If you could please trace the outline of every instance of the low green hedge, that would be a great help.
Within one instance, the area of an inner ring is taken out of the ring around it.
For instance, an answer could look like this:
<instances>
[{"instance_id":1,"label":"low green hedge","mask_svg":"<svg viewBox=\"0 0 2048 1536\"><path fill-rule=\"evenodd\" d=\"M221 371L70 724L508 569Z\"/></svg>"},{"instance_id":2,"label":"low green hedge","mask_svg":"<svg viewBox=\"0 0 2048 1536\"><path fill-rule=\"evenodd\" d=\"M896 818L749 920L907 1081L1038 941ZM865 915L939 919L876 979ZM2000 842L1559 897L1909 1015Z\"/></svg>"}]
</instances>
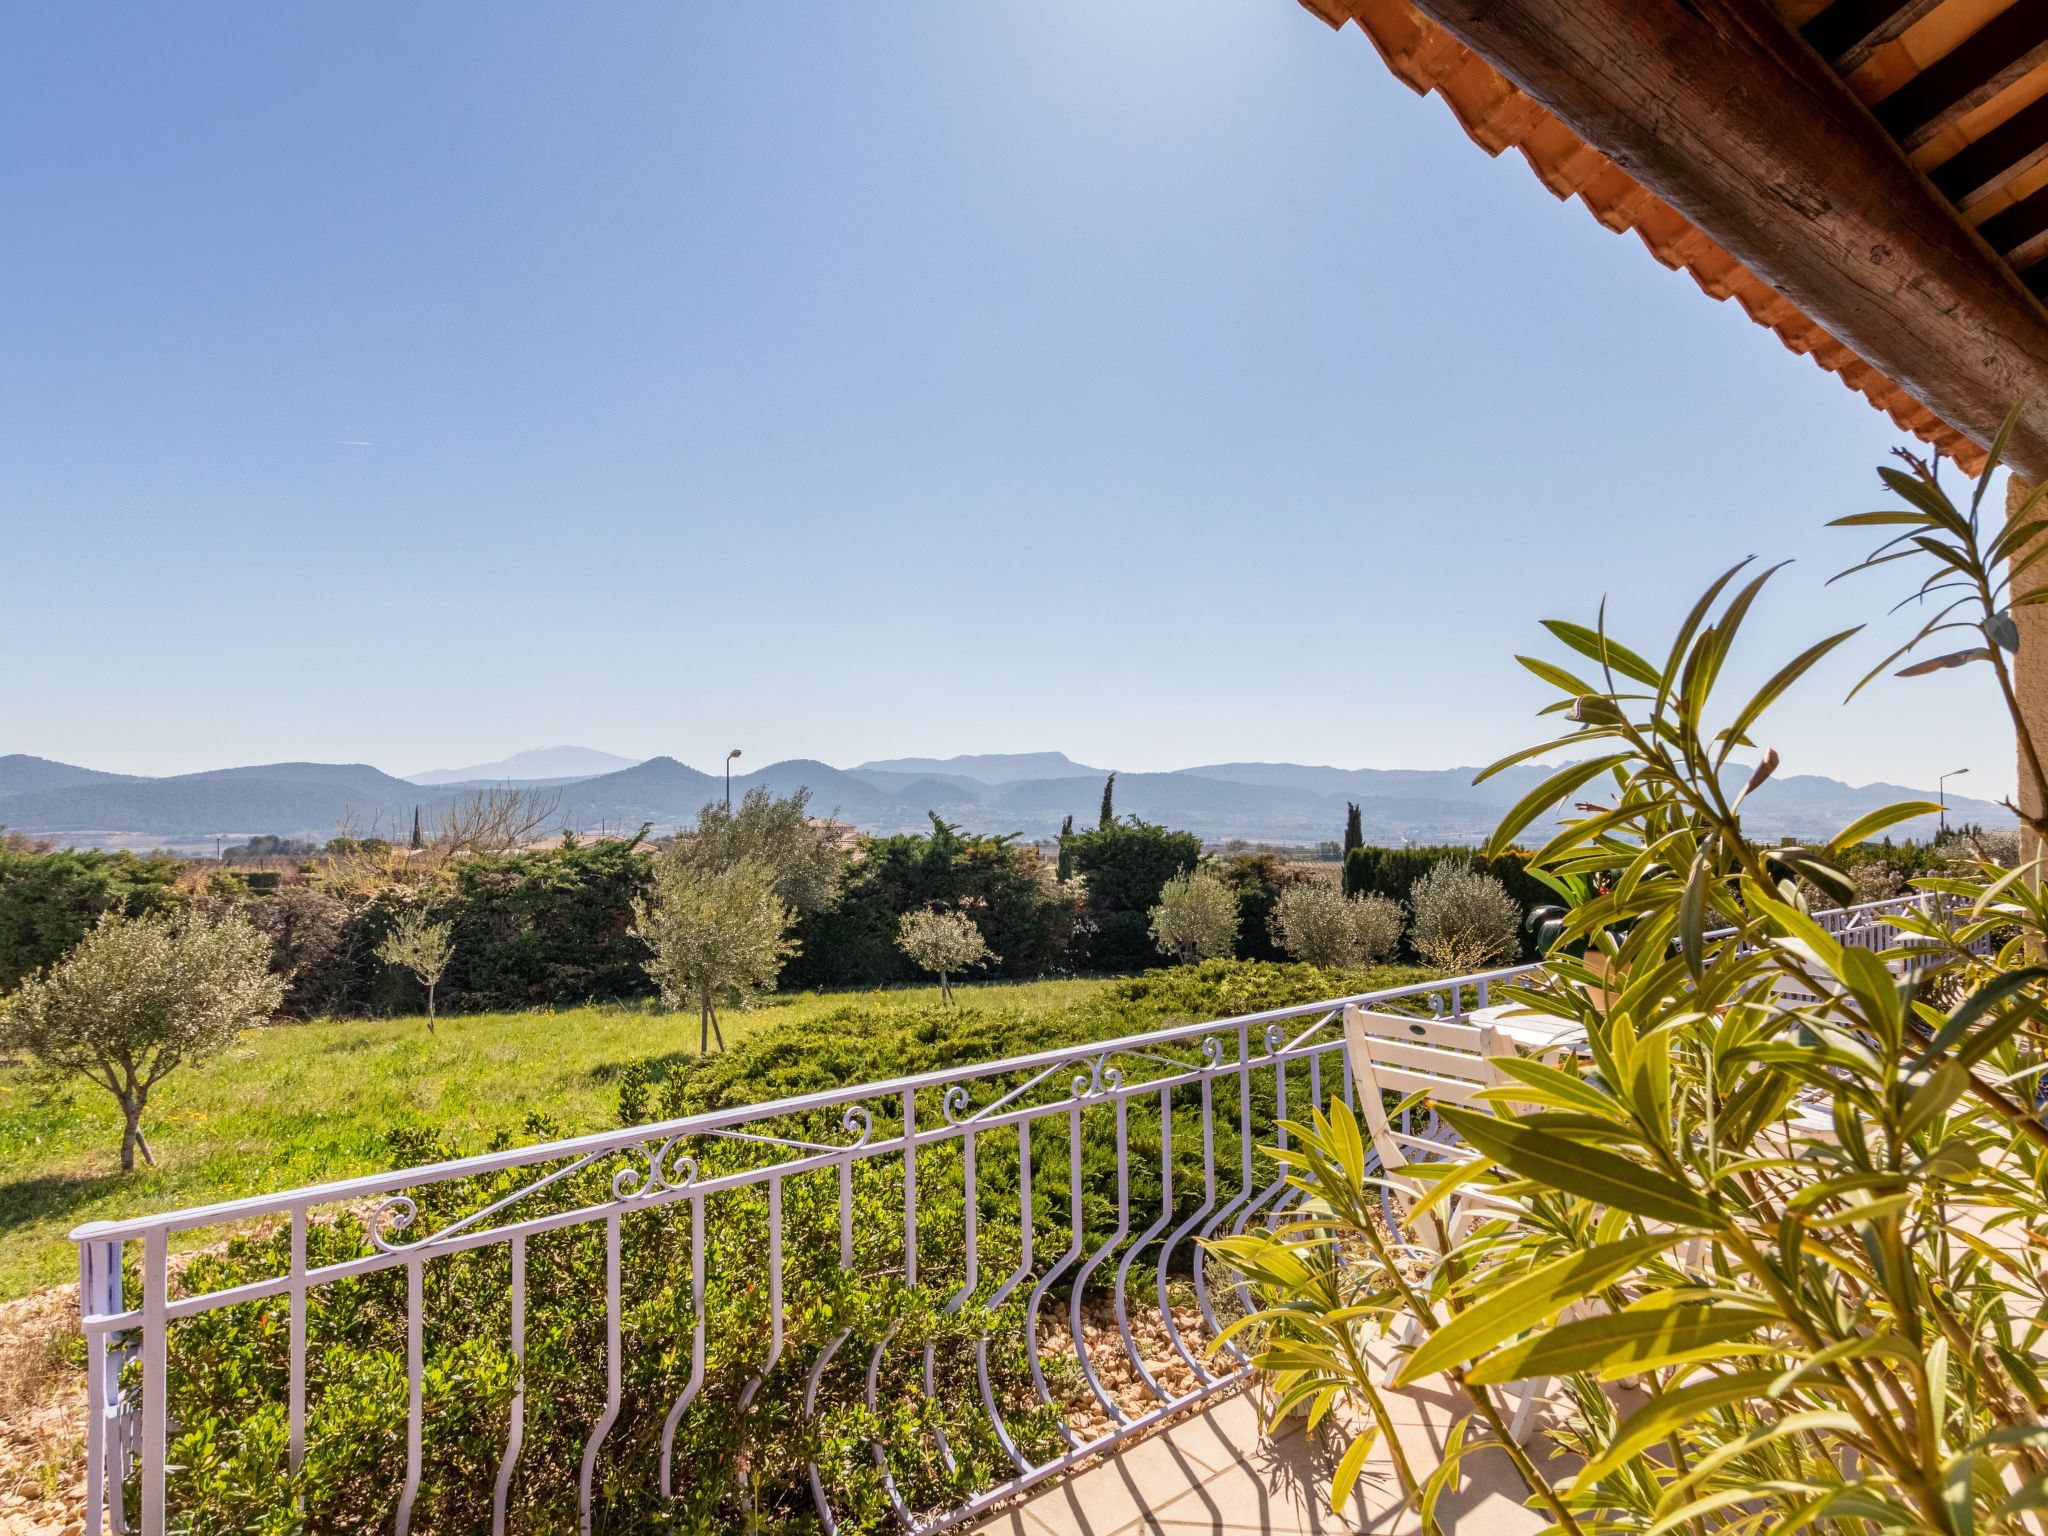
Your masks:
<instances>
[{"instance_id":1,"label":"low green hedge","mask_svg":"<svg viewBox=\"0 0 2048 1536\"><path fill-rule=\"evenodd\" d=\"M1035 1462L1059 1450L1057 1416L1030 1391L1020 1310L1034 1282L1070 1245L1068 1116L1056 1112L1033 1123L1034 1275L994 1314L986 1303L1021 1258L1018 1133L1006 1126L977 1135L979 1282L967 1303L948 1311L964 1280L964 1164L957 1139L919 1150L917 1162L919 1265L914 1285L905 1276L903 1160L883 1155L854 1163L854 1265L840 1265L837 1170L783 1179L784 1349L743 1414L738 1406L769 1356L767 1184L706 1198L706 1380L676 1431L673 1502L659 1497L659 1437L691 1366L691 1202L622 1208L622 1404L594 1468L594 1529L606 1532L817 1529L807 1464L817 1459L843 1533L885 1530L894 1516L870 1447L884 1444L896 1493L917 1513L952 1506L1013 1474L980 1401L975 1344L987 1338L990 1382L1016 1445ZM391 1528L406 1466L405 1267L310 1290L307 1456L295 1475L286 1462L287 1297L206 1312L176 1325L171 1339L172 1507L182 1533L367 1532ZM901 1017L853 1000L821 1025L762 1032L720 1056L634 1068L621 1081L622 1123L641 1123L976 1062L1419 979L1412 970L1338 976L1303 966L1216 962L1121 981L1073 1011L1031 1011L992 1002ZM509 1348L509 1248L497 1243L424 1264L425 1470L412 1521L415 1532L486 1531L518 1373ZM528 1239L524 1439L509 1501L514 1532L575 1532L584 1443L606 1407L605 1220L599 1219ZM1115 1112L1106 1106L1081 1114L1084 1231L1089 1252L1114 1228L1118 1155ZM182 1271L181 1291L208 1291L286 1272L288 1233L244 1237ZM1160 1212L1158 1098L1140 1094L1127 1101L1132 1234ZM514 1176L500 1174L422 1188L414 1232L432 1231L513 1191ZM1174 1094L1174 1210L1193 1213L1203 1194L1199 1093ZM605 1205L625 1154L568 1176L517 1208L532 1213ZM1218 1188L1226 1200L1238 1191L1238 1089L1227 1077L1212 1086ZM369 1252L356 1214L312 1222L308 1250L317 1265ZM758 1144L705 1138L691 1146L703 1176L761 1164ZM836 1110L777 1121L776 1133L836 1145L848 1139ZM1271 1140L1275 1107L1271 1072L1254 1074L1253 1138ZM394 1139L393 1158L409 1164L461 1153L462 1147L415 1136ZM900 1131L900 1100L869 1100L877 1142ZM811 1416L802 1410L810 1369L837 1338ZM878 1413L865 1405L865 1372L880 1346ZM919 1124L944 1123L937 1092L919 1096ZM1290 1076L1290 1113L1305 1113L1306 1069ZM976 1106L1010 1084L976 1082ZM564 1130L536 1119L527 1134L543 1140ZM1097 1268L1090 1286L1111 1283L1115 1257ZM933 1391L923 1385L924 1346L932 1345Z\"/></svg>"},{"instance_id":2,"label":"low green hedge","mask_svg":"<svg viewBox=\"0 0 2048 1536\"><path fill-rule=\"evenodd\" d=\"M1352 896L1381 895L1407 904L1414 884L1433 867L1447 858L1467 862L1499 879L1526 915L1537 908L1557 904L1556 893L1527 872L1527 852L1513 849L1490 858L1469 847L1443 845L1394 848L1366 847L1352 849L1345 857L1342 875L1344 893ZM1520 933L1521 960L1538 959L1537 938L1525 920Z\"/></svg>"}]
</instances>

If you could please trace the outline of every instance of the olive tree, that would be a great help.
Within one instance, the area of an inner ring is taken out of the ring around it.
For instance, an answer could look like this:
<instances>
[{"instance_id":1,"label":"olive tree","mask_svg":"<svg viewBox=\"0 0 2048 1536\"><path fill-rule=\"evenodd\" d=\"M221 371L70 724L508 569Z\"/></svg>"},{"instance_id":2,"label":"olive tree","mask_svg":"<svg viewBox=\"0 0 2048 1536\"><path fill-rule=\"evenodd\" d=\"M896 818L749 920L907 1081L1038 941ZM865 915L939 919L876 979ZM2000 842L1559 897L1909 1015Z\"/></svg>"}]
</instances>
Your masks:
<instances>
[{"instance_id":1,"label":"olive tree","mask_svg":"<svg viewBox=\"0 0 2048 1536\"><path fill-rule=\"evenodd\" d=\"M427 1022L430 1033L434 1031L436 988L453 957L452 923L431 921L423 907L407 907L399 915L388 934L376 945L375 954L385 963L408 971L425 987L427 996Z\"/></svg>"},{"instance_id":2,"label":"olive tree","mask_svg":"<svg viewBox=\"0 0 2048 1536\"><path fill-rule=\"evenodd\" d=\"M693 1002L700 1012L700 1054L708 1050L713 1037L725 1049L716 1010L721 1003L744 1007L774 987L785 959L797 950L787 934L794 915L776 891L774 870L751 857L715 867L691 857L681 844L656 862L647 895L634 903L634 931L654 952L644 966L658 987L663 1005L673 1010Z\"/></svg>"},{"instance_id":3,"label":"olive tree","mask_svg":"<svg viewBox=\"0 0 2048 1536\"><path fill-rule=\"evenodd\" d=\"M56 1075L80 1074L110 1091L125 1117L119 1164L132 1172L137 1151L151 1166L155 1164L141 1125L152 1089L177 1067L219 1054L245 1030L267 1021L282 1001L284 983L268 971L270 940L236 915L211 920L200 914L103 919L63 959L26 981L0 1009L0 1040Z\"/></svg>"},{"instance_id":4,"label":"olive tree","mask_svg":"<svg viewBox=\"0 0 2048 1536\"><path fill-rule=\"evenodd\" d=\"M1381 895L1346 897L1335 884L1320 881L1298 883L1284 888L1277 899L1269 925L1273 939L1292 959L1323 968L1354 969L1392 957L1399 944L1406 914L1401 903Z\"/></svg>"},{"instance_id":5,"label":"olive tree","mask_svg":"<svg viewBox=\"0 0 2048 1536\"><path fill-rule=\"evenodd\" d=\"M777 897L797 915L817 911L832 903L844 875L846 856L824 830L812 824L808 814L809 791L801 788L785 798L774 798L764 786L749 789L735 808L714 800L701 809L695 835L678 841L683 857L711 868L723 868L749 859L769 869Z\"/></svg>"},{"instance_id":6,"label":"olive tree","mask_svg":"<svg viewBox=\"0 0 2048 1536\"><path fill-rule=\"evenodd\" d=\"M1229 955L1234 950L1240 923L1239 897L1222 880L1205 871L1192 871L1170 877L1162 888L1159 903L1150 910L1150 933L1159 949L1184 963Z\"/></svg>"},{"instance_id":7,"label":"olive tree","mask_svg":"<svg viewBox=\"0 0 2048 1536\"><path fill-rule=\"evenodd\" d=\"M1408 939L1415 952L1439 968L1455 972L1471 972L1498 965L1517 956L1524 913L1499 879L1462 858L1441 860L1411 886L1409 901L1413 917Z\"/></svg>"},{"instance_id":8,"label":"olive tree","mask_svg":"<svg viewBox=\"0 0 2048 1536\"><path fill-rule=\"evenodd\" d=\"M990 950L974 921L965 912L930 906L902 914L896 945L915 965L938 976L944 1002L952 1003L949 975L977 965L1001 960Z\"/></svg>"}]
</instances>

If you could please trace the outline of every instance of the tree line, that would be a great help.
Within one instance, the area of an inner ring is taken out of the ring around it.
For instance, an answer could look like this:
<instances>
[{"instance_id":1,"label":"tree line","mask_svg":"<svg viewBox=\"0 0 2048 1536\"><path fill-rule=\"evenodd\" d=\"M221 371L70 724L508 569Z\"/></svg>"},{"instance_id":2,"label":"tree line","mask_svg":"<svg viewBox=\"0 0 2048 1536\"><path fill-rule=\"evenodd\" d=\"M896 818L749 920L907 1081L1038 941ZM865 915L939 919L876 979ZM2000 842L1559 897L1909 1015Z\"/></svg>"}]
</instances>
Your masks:
<instances>
[{"instance_id":1,"label":"tree line","mask_svg":"<svg viewBox=\"0 0 2048 1536\"><path fill-rule=\"evenodd\" d=\"M719 1014L781 987L875 986L933 976L950 1004L954 977L1134 972L1171 960L1294 958L1324 968L1357 968L1394 957L1402 945L1443 969L1475 969L1516 955L1523 911L1498 880L1456 855L1432 867L1405 896L1349 891L1268 854L1206 859L1196 836L1114 814L1112 777L1094 829L1063 829L1056 864L1011 836L968 834L933 814L930 833L840 841L837 826L810 818L806 791L780 799L757 787L736 806L707 804L693 833L655 845L643 835L514 851L483 835L401 848L369 839L341 838L291 882L259 888L224 866L0 842L0 1044L62 1075L84 1075L114 1095L124 1111L123 1167L151 1155L140 1125L150 1090L169 1070L225 1049L240 1031L278 1016L359 1015L424 1010L430 1033L442 1008L481 1010L656 998L666 1010L696 1014L700 1052L725 1045Z\"/></svg>"},{"instance_id":2,"label":"tree line","mask_svg":"<svg viewBox=\"0 0 2048 1536\"><path fill-rule=\"evenodd\" d=\"M940 973L904 943L903 919L933 909L970 920L984 951L944 971L1007 979L1136 972L1189 953L1275 961L1295 954L1320 875L1269 851L1206 857L1197 836L1114 814L1109 788L1095 826L1062 832L1054 861L1014 837L964 832L934 815L929 832L848 840L811 819L805 793L777 799L758 789L734 806L707 805L695 834L659 843L646 837L562 841L541 850L481 846L449 856L361 838L340 839L281 879L163 855L45 848L0 838L0 996L60 959L102 918L237 913L268 938L286 1017L369 1016L426 1011L430 989L437 1012L499 1011L658 997L664 983L647 969L659 912L695 902L707 914L764 879L788 914L775 980L785 988L873 987L911 983ZM1344 864L1342 894L1407 905L1416 880L1442 861L1470 859L1469 849L1361 849ZM1199 876L1217 884L1208 938L1160 942L1154 916L1171 881ZM1483 865L1524 908L1547 899L1511 854ZM1366 946L1375 957L1429 961L1403 930ZM1212 932L1226 906L1237 921L1220 949ZM729 871L744 861L760 866L745 877Z\"/></svg>"}]
</instances>

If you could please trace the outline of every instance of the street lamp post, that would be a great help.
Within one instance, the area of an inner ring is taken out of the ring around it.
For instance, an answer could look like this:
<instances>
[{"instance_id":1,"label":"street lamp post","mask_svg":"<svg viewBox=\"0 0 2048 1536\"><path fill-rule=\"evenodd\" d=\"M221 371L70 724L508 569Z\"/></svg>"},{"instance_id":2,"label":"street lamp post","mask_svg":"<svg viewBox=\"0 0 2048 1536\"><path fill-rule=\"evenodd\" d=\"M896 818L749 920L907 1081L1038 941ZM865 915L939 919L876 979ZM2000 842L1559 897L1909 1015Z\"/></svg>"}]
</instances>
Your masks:
<instances>
[{"instance_id":1,"label":"street lamp post","mask_svg":"<svg viewBox=\"0 0 2048 1536\"><path fill-rule=\"evenodd\" d=\"M1966 768L1949 772L1938 777L1938 797L1939 809L1938 824L1940 833L1946 833L1945 804L1945 782L1947 778L1965 775L1969 770Z\"/></svg>"},{"instance_id":2,"label":"street lamp post","mask_svg":"<svg viewBox=\"0 0 2048 1536\"><path fill-rule=\"evenodd\" d=\"M730 812L731 764L732 760L739 758L742 754L740 749L732 749L728 754L725 765L726 784L725 789L725 809Z\"/></svg>"}]
</instances>

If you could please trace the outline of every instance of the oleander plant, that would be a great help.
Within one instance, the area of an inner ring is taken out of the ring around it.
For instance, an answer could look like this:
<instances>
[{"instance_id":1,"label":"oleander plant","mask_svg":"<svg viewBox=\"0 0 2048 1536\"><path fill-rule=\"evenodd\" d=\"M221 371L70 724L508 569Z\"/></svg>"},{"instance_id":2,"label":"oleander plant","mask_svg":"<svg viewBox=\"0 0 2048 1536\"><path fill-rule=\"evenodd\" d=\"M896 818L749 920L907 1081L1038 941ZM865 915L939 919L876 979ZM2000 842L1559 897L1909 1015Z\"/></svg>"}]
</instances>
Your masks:
<instances>
[{"instance_id":1,"label":"oleander plant","mask_svg":"<svg viewBox=\"0 0 2048 1536\"><path fill-rule=\"evenodd\" d=\"M1394 1201L1356 1117L1336 1099L1272 1154L1288 1163L1298 1196L1285 1220L1214 1248L1255 1285L1262 1307L1236 1326L1255 1342L1274 1419L1299 1410L1350 1438L1329 1493L1341 1509L1377 1444L1427 1532L1447 1528L1442 1502L1478 1455L1507 1455L1553 1532L1925 1532L1948 1536L2048 1530L2048 1389L2042 1378L2048 1139L2037 1101L2048 1050L2048 902L2034 855L2043 822L2022 815L2027 861L1973 855L1911 883L1925 910L1895 919L1880 948L1829 909L1853 903L1848 850L1936 807L1915 801L1876 811L1812 847L1764 846L1744 835L1743 805L1780 766L1765 729L1770 711L1858 631L1823 637L1737 702L1719 685L1739 633L1772 574L1735 568L1713 581L1659 652L1631 649L1597 624L1548 623L1569 660L1520 659L1551 687L1566 731L1497 763L1569 759L1507 814L1488 853L1533 841L1530 869L1557 891L1541 982L1515 990L1519 1006L1581 1027L1582 1051L1499 1061L1501 1081L1472 1105L1441 1107L1447 1155L1410 1169L1420 1197ZM1935 466L1910 458L1880 471L1888 504L1838 521L1890 538L1852 571L1925 567L1926 623L1871 676L1955 633L1967 647L1908 662L1900 676L1990 667L2011 713L2031 807L2048 804L2048 780L2013 691L2014 607L2048 598L2019 579L2047 550L2038 492L1991 528L1982 512L1998 451L1960 500ZM1383 1374L1392 1359L1394 1388L1441 1376L1463 1407L1439 1460L1419 1466L1394 1441ZM1550 1379L1542 1428L1512 1439L1510 1387Z\"/></svg>"}]
</instances>

